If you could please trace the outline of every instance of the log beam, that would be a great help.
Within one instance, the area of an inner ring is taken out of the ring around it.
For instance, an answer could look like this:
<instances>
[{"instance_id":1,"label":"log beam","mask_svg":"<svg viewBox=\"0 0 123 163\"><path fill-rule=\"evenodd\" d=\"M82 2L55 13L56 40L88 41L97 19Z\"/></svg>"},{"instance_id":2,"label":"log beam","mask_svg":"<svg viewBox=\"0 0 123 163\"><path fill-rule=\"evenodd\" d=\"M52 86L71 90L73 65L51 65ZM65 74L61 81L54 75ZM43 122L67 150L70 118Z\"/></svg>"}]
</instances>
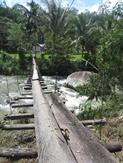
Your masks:
<instances>
[{"instance_id":1,"label":"log beam","mask_svg":"<svg viewBox=\"0 0 123 163\"><path fill-rule=\"evenodd\" d=\"M33 88L29 86L25 86L24 89L27 90L31 90Z\"/></svg>"},{"instance_id":2,"label":"log beam","mask_svg":"<svg viewBox=\"0 0 123 163\"><path fill-rule=\"evenodd\" d=\"M37 150L32 148L29 148L25 149L27 148L20 149L10 148L8 149L4 148L0 148L0 157L4 157L14 159L19 159L26 158L30 159L28 158L32 159L30 158L36 158L37 156Z\"/></svg>"},{"instance_id":3,"label":"log beam","mask_svg":"<svg viewBox=\"0 0 123 163\"><path fill-rule=\"evenodd\" d=\"M46 84L44 83L40 83L41 86L46 86Z\"/></svg>"},{"instance_id":4,"label":"log beam","mask_svg":"<svg viewBox=\"0 0 123 163\"><path fill-rule=\"evenodd\" d=\"M104 119L96 119L94 120L85 120L81 121L82 124L86 126L87 125L104 125L108 122Z\"/></svg>"},{"instance_id":5,"label":"log beam","mask_svg":"<svg viewBox=\"0 0 123 163\"><path fill-rule=\"evenodd\" d=\"M19 114L7 115L4 117L4 121L5 120L9 119L14 120L27 118L34 118L34 114L30 114L27 113L23 114Z\"/></svg>"},{"instance_id":6,"label":"log beam","mask_svg":"<svg viewBox=\"0 0 123 163\"><path fill-rule=\"evenodd\" d=\"M15 124L11 125L0 125L0 128L3 130L26 130L35 129L35 128L34 124Z\"/></svg>"},{"instance_id":7,"label":"log beam","mask_svg":"<svg viewBox=\"0 0 123 163\"><path fill-rule=\"evenodd\" d=\"M25 86L28 87L32 87L32 84L27 84L26 82Z\"/></svg>"},{"instance_id":8,"label":"log beam","mask_svg":"<svg viewBox=\"0 0 123 163\"><path fill-rule=\"evenodd\" d=\"M91 163L102 163L106 162L111 163L115 163L116 161L114 157L103 147L95 137L91 134L89 130L82 125L74 115L67 110L65 106L61 103L60 99L58 99L58 95L55 96L49 95L48 102L44 97L42 88L41 88L38 75L37 68L34 58L33 59L33 72L32 85L32 89L34 100L34 107L35 127L36 135L38 151L39 163L64 163ZM43 155L42 153L43 150Z\"/></svg>"},{"instance_id":9,"label":"log beam","mask_svg":"<svg viewBox=\"0 0 123 163\"><path fill-rule=\"evenodd\" d=\"M102 142L104 143L101 142L101 143L109 152L113 153L122 151L122 145L116 142L106 143Z\"/></svg>"},{"instance_id":10,"label":"log beam","mask_svg":"<svg viewBox=\"0 0 123 163\"><path fill-rule=\"evenodd\" d=\"M12 108L16 108L25 107L32 107L34 105L32 104L12 104L12 106L11 104Z\"/></svg>"},{"instance_id":11,"label":"log beam","mask_svg":"<svg viewBox=\"0 0 123 163\"><path fill-rule=\"evenodd\" d=\"M41 85L42 89L47 89L47 86L42 86Z\"/></svg>"},{"instance_id":12,"label":"log beam","mask_svg":"<svg viewBox=\"0 0 123 163\"><path fill-rule=\"evenodd\" d=\"M102 163L106 162L111 163L115 163L116 161L114 157L106 150L104 146L102 146L97 138L90 132L88 128L84 127L80 121L76 118L76 116L71 113L65 106L61 101L57 94L46 95L48 101L50 105L55 118L56 118L57 122L62 130L64 135L69 135L67 137L67 141L71 149L71 150L76 158L77 162L82 163L100 163L98 162ZM79 152L76 152L77 151Z\"/></svg>"},{"instance_id":13,"label":"log beam","mask_svg":"<svg viewBox=\"0 0 123 163\"><path fill-rule=\"evenodd\" d=\"M22 92L21 94L22 96L25 95L32 95L32 92Z\"/></svg>"},{"instance_id":14,"label":"log beam","mask_svg":"<svg viewBox=\"0 0 123 163\"><path fill-rule=\"evenodd\" d=\"M31 96L17 96L19 97L15 97L14 100L25 99L33 99L33 97Z\"/></svg>"},{"instance_id":15,"label":"log beam","mask_svg":"<svg viewBox=\"0 0 123 163\"><path fill-rule=\"evenodd\" d=\"M48 90L43 91L44 94L49 94L53 92L49 90Z\"/></svg>"},{"instance_id":16,"label":"log beam","mask_svg":"<svg viewBox=\"0 0 123 163\"><path fill-rule=\"evenodd\" d=\"M33 75L32 84L32 89L34 100L34 110L35 124L35 128L38 151L38 155L39 163L77 163L65 140L55 119L45 98L43 94L42 88L41 88L38 76L37 77L36 64L34 59L33 61L34 71Z\"/></svg>"}]
</instances>

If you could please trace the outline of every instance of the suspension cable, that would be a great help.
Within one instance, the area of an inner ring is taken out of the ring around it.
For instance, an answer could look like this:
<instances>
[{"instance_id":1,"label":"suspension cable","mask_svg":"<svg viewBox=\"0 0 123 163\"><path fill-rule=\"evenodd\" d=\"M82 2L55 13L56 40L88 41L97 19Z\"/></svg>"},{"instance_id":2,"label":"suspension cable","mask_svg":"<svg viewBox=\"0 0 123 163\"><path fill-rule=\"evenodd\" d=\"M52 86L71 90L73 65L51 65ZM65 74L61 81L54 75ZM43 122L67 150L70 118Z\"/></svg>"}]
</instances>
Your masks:
<instances>
[{"instance_id":1,"label":"suspension cable","mask_svg":"<svg viewBox=\"0 0 123 163\"><path fill-rule=\"evenodd\" d=\"M72 0L72 1L69 6L69 10L70 10L75 0Z\"/></svg>"},{"instance_id":2,"label":"suspension cable","mask_svg":"<svg viewBox=\"0 0 123 163\"><path fill-rule=\"evenodd\" d=\"M7 90L7 96L9 100L10 111L11 115L12 113L11 102L10 104L11 100L9 93L9 85L7 76L6 74L6 78Z\"/></svg>"},{"instance_id":3,"label":"suspension cable","mask_svg":"<svg viewBox=\"0 0 123 163\"><path fill-rule=\"evenodd\" d=\"M17 77L17 82L18 92L21 93L19 85L18 75L17 73L16 79Z\"/></svg>"}]
</instances>

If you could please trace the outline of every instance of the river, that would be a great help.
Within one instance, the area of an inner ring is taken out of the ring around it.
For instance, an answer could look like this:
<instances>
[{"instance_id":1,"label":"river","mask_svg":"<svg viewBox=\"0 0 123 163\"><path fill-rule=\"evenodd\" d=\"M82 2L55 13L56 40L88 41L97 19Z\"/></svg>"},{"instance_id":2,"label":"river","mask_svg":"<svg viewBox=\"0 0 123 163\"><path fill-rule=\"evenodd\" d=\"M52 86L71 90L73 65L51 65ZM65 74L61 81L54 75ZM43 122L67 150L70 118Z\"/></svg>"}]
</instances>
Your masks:
<instances>
[{"instance_id":1,"label":"river","mask_svg":"<svg viewBox=\"0 0 123 163\"><path fill-rule=\"evenodd\" d=\"M56 78L54 77L43 76L43 79L47 82L45 83L50 84L54 86L53 88L52 86L52 92L54 89L54 92L56 87L58 88L59 96L64 102L67 108L71 111L75 113L76 115L80 113L80 111L79 107L81 103L85 103L88 98L87 96L83 96L79 95L79 93L74 90L70 88L68 88L64 86L66 82L66 79L62 77L57 77L57 81L56 83Z\"/></svg>"},{"instance_id":2,"label":"river","mask_svg":"<svg viewBox=\"0 0 123 163\"><path fill-rule=\"evenodd\" d=\"M79 106L80 104L85 102L86 101L88 97L86 96L80 96L79 93L71 89L64 86L64 85L66 81L67 80L62 77L57 77L57 81L56 82L56 77L47 76L43 76L43 78L48 86L48 90L50 90L53 92L57 89L59 93L59 97L63 100L65 104L68 109L76 114L76 115L79 114L80 111ZM3 115L3 114L7 114L13 112L14 112L15 109L12 110L9 103L10 99L11 98L15 97L21 94L19 93L23 91L24 91L23 88L25 81L26 83L26 78L21 76L0 76L0 117L4 116ZM22 100L23 102L28 103L32 102L32 100Z\"/></svg>"},{"instance_id":3,"label":"river","mask_svg":"<svg viewBox=\"0 0 123 163\"><path fill-rule=\"evenodd\" d=\"M8 114L12 112L13 114L13 112L17 112L18 110L16 109L12 109L10 106L10 102L9 104L10 98L11 98L19 96L21 91L22 91L24 84L25 81L26 83L26 78L21 76L0 76L0 119L2 118L4 114ZM26 100L28 101L23 101L27 103L31 101Z\"/></svg>"}]
</instances>

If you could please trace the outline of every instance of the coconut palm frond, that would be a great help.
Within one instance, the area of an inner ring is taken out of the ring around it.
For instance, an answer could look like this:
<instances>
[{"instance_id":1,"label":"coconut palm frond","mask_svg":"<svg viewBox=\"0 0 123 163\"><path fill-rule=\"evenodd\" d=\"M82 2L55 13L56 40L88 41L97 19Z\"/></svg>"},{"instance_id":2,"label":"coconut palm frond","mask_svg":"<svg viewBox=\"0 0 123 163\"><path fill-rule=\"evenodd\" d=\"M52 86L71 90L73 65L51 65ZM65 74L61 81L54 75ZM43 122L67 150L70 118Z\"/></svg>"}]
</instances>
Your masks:
<instances>
[{"instance_id":1,"label":"coconut palm frond","mask_svg":"<svg viewBox=\"0 0 123 163\"><path fill-rule=\"evenodd\" d=\"M29 10L25 7L22 5L17 3L17 4L14 5L12 9L17 10L22 14L29 13Z\"/></svg>"}]
</instances>

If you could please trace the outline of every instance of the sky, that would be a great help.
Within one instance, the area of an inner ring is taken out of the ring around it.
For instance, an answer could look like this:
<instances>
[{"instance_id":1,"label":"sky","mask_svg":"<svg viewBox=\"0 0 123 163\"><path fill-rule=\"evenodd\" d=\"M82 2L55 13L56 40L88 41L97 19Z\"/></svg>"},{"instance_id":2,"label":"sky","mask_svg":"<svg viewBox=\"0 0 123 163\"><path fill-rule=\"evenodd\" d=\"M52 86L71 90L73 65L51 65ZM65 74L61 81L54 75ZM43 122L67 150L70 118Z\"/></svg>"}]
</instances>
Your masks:
<instances>
[{"instance_id":1,"label":"sky","mask_svg":"<svg viewBox=\"0 0 123 163\"><path fill-rule=\"evenodd\" d=\"M123 0L74 0L74 2L72 6L73 7L74 7L80 11L78 12L81 12L85 10L86 9L88 9L90 12L97 11L100 4L106 3L106 2L112 7L119 1L123 1ZM32 0L5 0L7 5L10 7L11 7L15 4L18 3L24 5L26 8L27 6L27 2L29 2ZM70 5L73 0L58 0L62 3L63 7L64 5L65 7ZM41 0L34 0L35 2L41 4ZM0 0L1 3L3 0Z\"/></svg>"}]
</instances>

